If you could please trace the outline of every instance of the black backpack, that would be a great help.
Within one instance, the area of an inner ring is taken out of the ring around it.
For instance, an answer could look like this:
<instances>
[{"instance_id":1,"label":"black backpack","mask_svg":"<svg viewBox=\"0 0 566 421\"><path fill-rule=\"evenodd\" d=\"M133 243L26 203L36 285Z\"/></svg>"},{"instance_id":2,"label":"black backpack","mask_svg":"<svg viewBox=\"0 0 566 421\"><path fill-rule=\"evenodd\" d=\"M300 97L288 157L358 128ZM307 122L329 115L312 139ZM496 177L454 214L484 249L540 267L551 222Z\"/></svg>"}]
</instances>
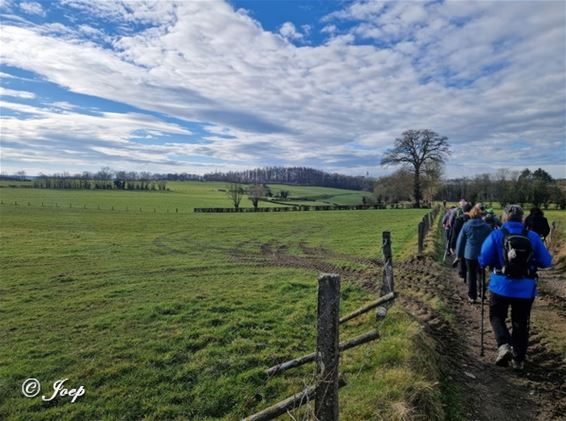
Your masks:
<instances>
[{"instance_id":1,"label":"black backpack","mask_svg":"<svg viewBox=\"0 0 566 421\"><path fill-rule=\"evenodd\" d=\"M501 272L513 279L520 279L526 277L530 277L535 276L531 269L534 252L531 242L527 235L528 231L525 227L521 234L512 234L505 228L501 228L503 235L503 251L504 265Z\"/></svg>"}]
</instances>

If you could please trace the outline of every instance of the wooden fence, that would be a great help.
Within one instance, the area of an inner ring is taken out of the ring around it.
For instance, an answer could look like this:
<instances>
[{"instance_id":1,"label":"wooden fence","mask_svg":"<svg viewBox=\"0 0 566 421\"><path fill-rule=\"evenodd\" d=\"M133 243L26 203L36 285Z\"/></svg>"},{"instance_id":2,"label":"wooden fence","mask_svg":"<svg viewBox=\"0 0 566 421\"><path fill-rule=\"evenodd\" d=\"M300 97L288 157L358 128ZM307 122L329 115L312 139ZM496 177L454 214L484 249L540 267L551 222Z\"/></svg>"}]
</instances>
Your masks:
<instances>
[{"instance_id":1,"label":"wooden fence","mask_svg":"<svg viewBox=\"0 0 566 421\"><path fill-rule=\"evenodd\" d=\"M0 200L0 206L30 207L87 209L135 212L166 213L184 213L188 212L203 213L228 213L285 212L316 211L355 210L386 209L383 205L303 205L255 208L210 208L191 208L187 209L173 208L157 208L151 207L147 208L137 207L127 207L121 208L117 206L106 204L104 206L80 203L59 203L61 202L49 203L41 202L41 205L27 201L22 202L14 201L5 202L4 200ZM387 209L406 209L406 207L391 207Z\"/></svg>"},{"instance_id":2,"label":"wooden fence","mask_svg":"<svg viewBox=\"0 0 566 421\"><path fill-rule=\"evenodd\" d=\"M433 226L434 221L440 210L440 206L436 206L436 207L426 214L419 223L417 228L418 236L418 255L422 255L424 250L424 245L425 239L427 234Z\"/></svg>"},{"instance_id":3,"label":"wooden fence","mask_svg":"<svg viewBox=\"0 0 566 421\"><path fill-rule=\"evenodd\" d=\"M271 377L285 371L315 361L316 371L316 377L315 384L294 395L244 419L246 421L264 421L273 419L290 411L298 408L314 400L314 418L320 421L337 421L339 417L339 388L346 385L346 380L340 375L339 368L340 353L379 338L379 332L372 330L362 335L340 343L339 338L339 325L377 308L377 317L382 318L386 316L388 307L393 303L395 296L393 289L393 270L391 248L391 237L389 232L382 232L384 261L383 284L380 290L382 296L378 299L345 316L340 317L340 276L336 274L320 274L318 278L317 326L316 352L281 363L266 370L266 374Z\"/></svg>"},{"instance_id":4,"label":"wooden fence","mask_svg":"<svg viewBox=\"0 0 566 421\"><path fill-rule=\"evenodd\" d=\"M237 208L194 208L194 212L201 213L231 213L264 212L285 212L308 211L325 211L348 210L359 210L382 209L386 208L382 205L376 205L302 205L279 207ZM389 208L392 209L405 209L400 207L398 208Z\"/></svg>"}]
</instances>

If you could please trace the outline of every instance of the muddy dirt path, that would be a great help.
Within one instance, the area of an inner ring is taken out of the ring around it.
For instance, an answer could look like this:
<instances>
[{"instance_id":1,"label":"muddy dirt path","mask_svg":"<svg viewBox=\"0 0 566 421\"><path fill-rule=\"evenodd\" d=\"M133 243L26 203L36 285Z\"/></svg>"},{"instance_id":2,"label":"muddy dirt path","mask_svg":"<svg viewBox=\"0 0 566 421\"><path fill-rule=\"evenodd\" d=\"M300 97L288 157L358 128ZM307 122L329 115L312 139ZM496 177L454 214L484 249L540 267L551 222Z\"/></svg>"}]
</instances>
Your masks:
<instances>
[{"instance_id":1,"label":"muddy dirt path","mask_svg":"<svg viewBox=\"0 0 566 421\"><path fill-rule=\"evenodd\" d=\"M401 265L399 285L401 295L400 299L436 340L443 367L443 372L458 389L464 414L469 420L566 420L566 365L562 356L548 348L545 333L536 327L546 323L544 319L536 320L540 313L534 312L532 324L528 359L525 372L518 373L509 368L496 367L493 363L496 353L496 345L488 318L488 310L486 305L485 312L485 355L480 358L480 324L481 306L469 304L467 300L467 286L457 275L454 270L429 259L415 259ZM551 313L562 319L554 322L557 329L566 329L566 321L562 298L549 291L545 291L543 297L539 299L546 306L551 306ZM443 313L429 304L434 296L440 296L454 319L450 322Z\"/></svg>"}]
</instances>

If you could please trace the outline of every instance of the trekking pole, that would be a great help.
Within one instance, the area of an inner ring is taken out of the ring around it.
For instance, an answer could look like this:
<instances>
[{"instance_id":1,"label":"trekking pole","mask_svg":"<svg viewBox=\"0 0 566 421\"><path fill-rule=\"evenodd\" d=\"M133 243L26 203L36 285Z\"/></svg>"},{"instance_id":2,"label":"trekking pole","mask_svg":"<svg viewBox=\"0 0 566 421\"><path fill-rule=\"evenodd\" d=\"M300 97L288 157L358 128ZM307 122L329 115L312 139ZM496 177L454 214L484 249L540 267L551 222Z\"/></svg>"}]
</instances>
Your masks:
<instances>
[{"instance_id":1,"label":"trekking pole","mask_svg":"<svg viewBox=\"0 0 566 421\"><path fill-rule=\"evenodd\" d=\"M480 267L480 279L481 285L480 289L481 297L481 319L480 340L480 356L484 357L484 312L485 290L485 269Z\"/></svg>"}]
</instances>

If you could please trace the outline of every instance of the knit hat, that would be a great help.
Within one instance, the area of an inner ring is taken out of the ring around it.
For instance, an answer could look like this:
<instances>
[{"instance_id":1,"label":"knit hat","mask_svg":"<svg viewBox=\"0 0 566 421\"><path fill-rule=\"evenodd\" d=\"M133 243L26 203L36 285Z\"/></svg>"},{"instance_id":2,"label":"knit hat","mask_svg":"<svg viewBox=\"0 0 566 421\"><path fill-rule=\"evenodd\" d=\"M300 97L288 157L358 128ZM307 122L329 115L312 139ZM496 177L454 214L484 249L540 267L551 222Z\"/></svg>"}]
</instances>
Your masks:
<instances>
[{"instance_id":1,"label":"knit hat","mask_svg":"<svg viewBox=\"0 0 566 421\"><path fill-rule=\"evenodd\" d=\"M507 216L508 221L516 221L521 222L524 214L523 209L518 205L515 204L511 205L507 205L504 210L504 212Z\"/></svg>"}]
</instances>

